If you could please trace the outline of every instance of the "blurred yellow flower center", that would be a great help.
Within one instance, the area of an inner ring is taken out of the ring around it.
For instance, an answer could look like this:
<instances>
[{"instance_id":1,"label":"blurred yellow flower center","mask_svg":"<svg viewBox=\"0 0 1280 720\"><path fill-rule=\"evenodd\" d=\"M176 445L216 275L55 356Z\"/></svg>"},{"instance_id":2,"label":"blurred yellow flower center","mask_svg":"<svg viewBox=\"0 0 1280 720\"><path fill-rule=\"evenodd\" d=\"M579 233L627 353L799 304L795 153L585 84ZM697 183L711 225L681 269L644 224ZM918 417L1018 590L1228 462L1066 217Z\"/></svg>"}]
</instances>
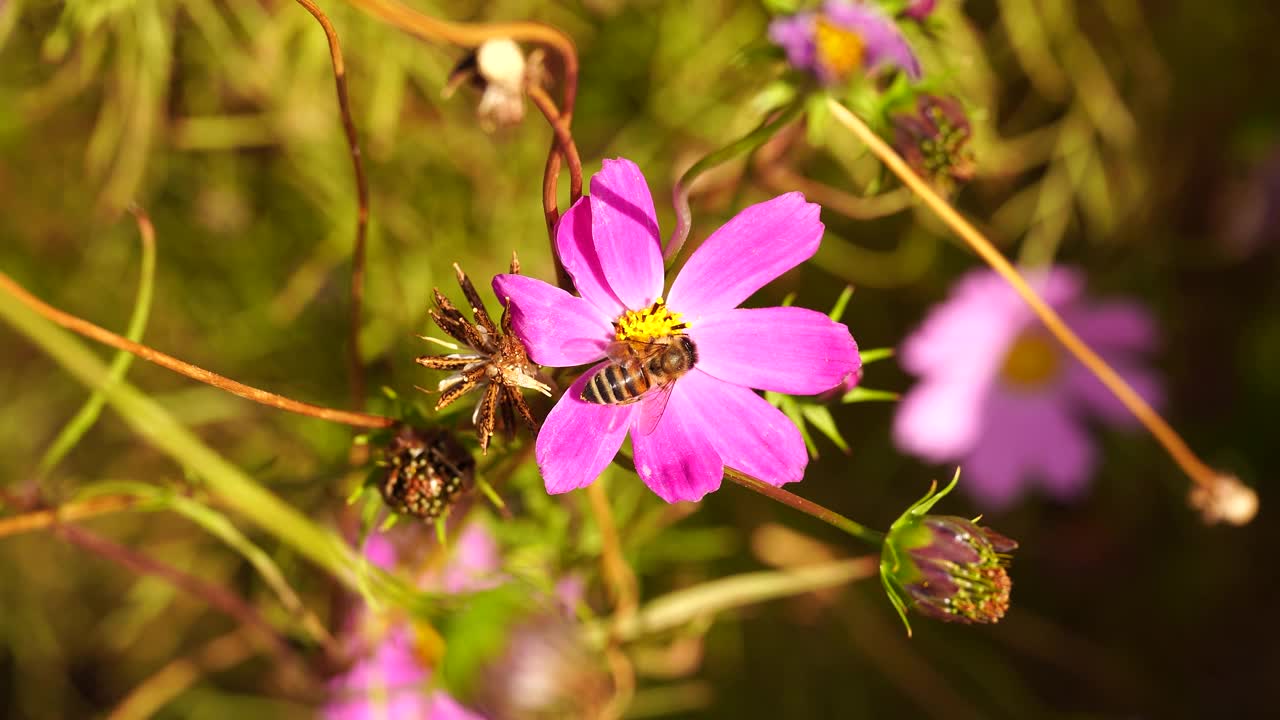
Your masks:
<instances>
[{"instance_id":1,"label":"blurred yellow flower center","mask_svg":"<svg viewBox=\"0 0 1280 720\"><path fill-rule=\"evenodd\" d=\"M617 340L634 340L645 341L679 334L689 326L681 320L682 314L670 311L667 307L663 298L659 296L650 307L640 310L629 310L614 324Z\"/></svg>"},{"instance_id":2,"label":"blurred yellow flower center","mask_svg":"<svg viewBox=\"0 0 1280 720\"><path fill-rule=\"evenodd\" d=\"M1038 332L1025 332L1016 339L1005 358L1001 371L1001 377L1010 384L1024 388L1036 388L1048 384L1056 377L1060 368L1061 357L1058 349L1050 338Z\"/></svg>"},{"instance_id":3,"label":"blurred yellow flower center","mask_svg":"<svg viewBox=\"0 0 1280 720\"><path fill-rule=\"evenodd\" d=\"M865 44L862 38L854 32L830 23L822 16L815 21L815 43L818 61L835 77L842 79L847 77L862 65L865 54Z\"/></svg>"}]
</instances>

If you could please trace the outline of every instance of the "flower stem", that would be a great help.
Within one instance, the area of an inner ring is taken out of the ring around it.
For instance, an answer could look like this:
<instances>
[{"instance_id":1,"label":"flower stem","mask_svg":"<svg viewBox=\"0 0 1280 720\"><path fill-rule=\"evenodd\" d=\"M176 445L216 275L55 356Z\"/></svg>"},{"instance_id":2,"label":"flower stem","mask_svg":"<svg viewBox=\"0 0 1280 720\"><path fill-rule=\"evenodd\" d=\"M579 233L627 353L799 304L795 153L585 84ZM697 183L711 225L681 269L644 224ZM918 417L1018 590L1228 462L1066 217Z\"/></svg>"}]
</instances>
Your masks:
<instances>
[{"instance_id":1,"label":"flower stem","mask_svg":"<svg viewBox=\"0 0 1280 720\"><path fill-rule=\"evenodd\" d=\"M13 535L45 529L62 522L73 522L101 515L130 510L139 505L141 501L137 497L126 495L107 495L92 497L84 500L66 503L58 507L41 509L0 519L0 538Z\"/></svg>"},{"instance_id":2,"label":"flower stem","mask_svg":"<svg viewBox=\"0 0 1280 720\"><path fill-rule=\"evenodd\" d=\"M855 135L989 265L1017 292L1059 342L1101 381L1137 418L1165 449L1170 456L1195 483L1210 489L1218 487L1223 479L1219 473L1200 460L1172 427L1104 360L1071 330L1057 313L1036 293L1008 260L978 230L937 194L931 186L917 175L895 151L872 131L863 121L832 98L828 103L834 118Z\"/></svg>"},{"instance_id":3,"label":"flower stem","mask_svg":"<svg viewBox=\"0 0 1280 720\"><path fill-rule=\"evenodd\" d=\"M328 41L335 80L339 108L352 162L358 203L355 236L352 254L352 269L350 291L350 322L348 343L349 363L349 382L353 405L357 409L363 408L365 401L365 387L364 366L359 344L364 291L365 264L369 210L369 190L356 130L352 116L346 78L345 64L336 30L321 9L310 0L295 0L320 22Z\"/></svg>"},{"instance_id":4,"label":"flower stem","mask_svg":"<svg viewBox=\"0 0 1280 720\"><path fill-rule=\"evenodd\" d=\"M724 477L740 485L829 524L861 540L878 547L883 544L884 534L869 528L818 504L756 478L733 468L724 467Z\"/></svg>"},{"instance_id":5,"label":"flower stem","mask_svg":"<svg viewBox=\"0 0 1280 720\"><path fill-rule=\"evenodd\" d=\"M104 344L133 354L145 360L193 379L261 404L323 420L365 428L383 428L393 426L396 421L392 418L369 414L331 409L294 400L246 385L188 363L118 335L76 316L57 309L35 297L2 272L0 272L0 289L43 317L67 329Z\"/></svg>"},{"instance_id":6,"label":"flower stem","mask_svg":"<svg viewBox=\"0 0 1280 720\"><path fill-rule=\"evenodd\" d=\"M755 130L725 146L708 154L684 172L673 188L673 204L676 214L676 226L664 249L664 259L668 267L675 261L691 230L692 216L689 200L692 184L705 171L759 146L792 121L804 106L801 98L785 108L772 118L767 118Z\"/></svg>"},{"instance_id":7,"label":"flower stem","mask_svg":"<svg viewBox=\"0 0 1280 720\"><path fill-rule=\"evenodd\" d=\"M567 113L561 113L545 90L535 84L527 87L527 94L536 107L540 110L553 129L555 137L553 149L558 148L568 163L570 174L570 205L581 198L583 181L581 160L569 127ZM567 291L573 292L573 285L560 259L555 240L555 229L560 215L557 198L559 163L558 158L555 163L549 163L544 174L543 191L544 214L551 244L552 256L554 260L558 286Z\"/></svg>"}]
</instances>

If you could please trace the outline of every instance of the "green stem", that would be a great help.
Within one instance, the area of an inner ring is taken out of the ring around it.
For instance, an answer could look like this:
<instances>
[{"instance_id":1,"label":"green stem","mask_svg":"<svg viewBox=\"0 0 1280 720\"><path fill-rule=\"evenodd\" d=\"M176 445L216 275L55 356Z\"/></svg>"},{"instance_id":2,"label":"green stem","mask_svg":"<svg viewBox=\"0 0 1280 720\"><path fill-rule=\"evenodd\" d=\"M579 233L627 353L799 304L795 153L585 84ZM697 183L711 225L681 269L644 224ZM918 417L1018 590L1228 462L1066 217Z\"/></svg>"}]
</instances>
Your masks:
<instances>
[{"instance_id":1,"label":"green stem","mask_svg":"<svg viewBox=\"0 0 1280 720\"><path fill-rule=\"evenodd\" d=\"M676 226L664 252L664 259L668 267L675 261L691 230L692 216L689 200L692 184L703 172L739 155L754 149L772 137L777 131L791 122L799 113L803 106L803 99L798 99L784 109L772 119L767 119L751 132L735 141L705 156L686 171L677 182L673 190L673 203L676 214Z\"/></svg>"},{"instance_id":2,"label":"green stem","mask_svg":"<svg viewBox=\"0 0 1280 720\"><path fill-rule=\"evenodd\" d=\"M885 537L883 533L871 529L820 505L730 467L724 467L725 477L740 485L829 524L857 538L877 547L882 545Z\"/></svg>"},{"instance_id":3,"label":"green stem","mask_svg":"<svg viewBox=\"0 0 1280 720\"><path fill-rule=\"evenodd\" d=\"M0 316L49 355L62 367L88 388L100 388L107 402L134 432L182 466L194 470L221 505L230 508L328 572L352 590L371 593L379 599L420 612L425 611L423 595L397 579L372 567L338 536L311 521L308 517L257 483L201 441L156 402L126 382L104 385L109 368L80 341L41 316L8 293L0 293Z\"/></svg>"},{"instance_id":4,"label":"green stem","mask_svg":"<svg viewBox=\"0 0 1280 720\"><path fill-rule=\"evenodd\" d=\"M43 481L53 469L78 442L97 420L105 403L103 388L122 381L135 356L121 349L114 357L101 388L94 391L76 414L63 428L39 462L38 472ZM136 207L131 209L138 221L141 243L140 276L133 309L125 335L129 340L140 343L149 318L153 289L156 254L154 230L148 216Z\"/></svg>"}]
</instances>

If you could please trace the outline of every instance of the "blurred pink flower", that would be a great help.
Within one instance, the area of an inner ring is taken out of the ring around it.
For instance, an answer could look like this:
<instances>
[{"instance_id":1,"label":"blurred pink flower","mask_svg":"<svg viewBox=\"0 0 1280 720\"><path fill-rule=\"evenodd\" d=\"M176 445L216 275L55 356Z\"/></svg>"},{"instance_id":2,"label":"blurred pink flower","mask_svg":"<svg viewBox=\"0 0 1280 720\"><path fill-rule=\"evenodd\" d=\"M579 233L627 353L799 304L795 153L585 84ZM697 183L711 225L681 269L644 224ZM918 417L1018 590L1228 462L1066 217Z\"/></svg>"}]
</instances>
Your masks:
<instances>
[{"instance_id":1,"label":"blurred pink flower","mask_svg":"<svg viewBox=\"0 0 1280 720\"><path fill-rule=\"evenodd\" d=\"M1084 421L1091 416L1113 425L1130 425L1136 421L1096 378L1050 336L1021 299L994 272L983 270L970 273L956 284L948 300L933 309L920 327L904 341L900 355L902 367L921 378L902 400L895 417L894 436L899 448L935 463L960 463L967 482L961 483L985 510L1008 506L1033 484L1059 500L1076 499L1086 488L1097 458ZM1137 303L1114 301L1094 304L1083 299L1083 277L1072 270L1055 268L1032 282L1072 329L1114 367L1150 403L1161 399L1161 384L1140 358L1157 344L1156 329L1147 311Z\"/></svg>"},{"instance_id":2,"label":"blurred pink flower","mask_svg":"<svg viewBox=\"0 0 1280 720\"><path fill-rule=\"evenodd\" d=\"M354 612L346 627L347 640L354 649L366 653L345 672L331 679L329 684L330 698L322 710L324 720L485 720L482 716L469 711L444 692L431 689L431 673L416 651L411 624L403 618L386 618L361 607ZM456 540L452 555L439 572L425 577L420 585L425 589L456 593L483 589L495 584L500 563L496 543L482 525L471 522ZM384 570L394 569L397 560L395 548L385 534L369 536L364 547L364 555L373 564Z\"/></svg>"},{"instance_id":3,"label":"blurred pink flower","mask_svg":"<svg viewBox=\"0 0 1280 720\"><path fill-rule=\"evenodd\" d=\"M845 81L861 68L870 73L887 66L899 68L913 79L920 79L921 73L920 64L906 39L891 17L878 7L870 3L847 0L827 0L820 12L805 12L777 18L771 22L768 31L770 39L784 49L791 65L797 69L811 71L824 83L831 84Z\"/></svg>"},{"instance_id":4,"label":"blurred pink flower","mask_svg":"<svg viewBox=\"0 0 1280 720\"><path fill-rule=\"evenodd\" d=\"M603 363L580 376L548 415L537 438L536 457L549 493L561 493L588 485L598 477L617 452L630 429L637 473L654 492L669 502L697 500L719 487L726 464L777 485L801 479L808 457L800 432L783 414L751 389L761 389L793 394L817 394L835 387L861 367L857 347L847 328L819 312L793 307L742 309L737 307L763 286L815 254L824 230L817 207L793 192L747 208L715 232L690 256L663 302L664 270L655 206L644 177L634 162L608 159L591 181L591 193L568 210L557 228L557 251L580 297L528 276L500 274L493 283L496 296L510 300L514 329L537 364L564 368L602 360L611 341L624 339L625 328L644 326L649 339L685 334L697 346L694 367L674 381L665 412L653 427L641 423L661 391L632 404L597 404L580 399L585 386Z\"/></svg>"}]
</instances>

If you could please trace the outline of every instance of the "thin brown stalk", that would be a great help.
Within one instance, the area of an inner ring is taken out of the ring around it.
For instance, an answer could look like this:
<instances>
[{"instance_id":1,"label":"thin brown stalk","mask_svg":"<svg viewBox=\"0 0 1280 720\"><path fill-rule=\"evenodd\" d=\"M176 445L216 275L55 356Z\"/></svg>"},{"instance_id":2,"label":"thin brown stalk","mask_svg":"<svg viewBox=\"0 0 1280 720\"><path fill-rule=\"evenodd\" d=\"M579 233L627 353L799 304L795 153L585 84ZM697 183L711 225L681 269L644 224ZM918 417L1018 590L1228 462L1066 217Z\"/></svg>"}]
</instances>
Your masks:
<instances>
[{"instance_id":1,"label":"thin brown stalk","mask_svg":"<svg viewBox=\"0 0 1280 720\"><path fill-rule=\"evenodd\" d=\"M106 716L106 720L141 720L152 717L162 708L183 693L205 675L228 669L253 657L255 649L242 628L213 639L193 654L172 660L137 686Z\"/></svg>"},{"instance_id":2,"label":"thin brown stalk","mask_svg":"<svg viewBox=\"0 0 1280 720\"><path fill-rule=\"evenodd\" d=\"M79 317L54 308L28 292L4 273L0 271L0 288L45 318L67 329L114 348L129 352L145 360L190 378L252 401L275 408L323 420L364 428L385 428L396 424L394 419L377 415L331 409L295 400L246 385L183 361L144 345L129 340Z\"/></svg>"},{"instance_id":3,"label":"thin brown stalk","mask_svg":"<svg viewBox=\"0 0 1280 720\"><path fill-rule=\"evenodd\" d=\"M276 655L300 665L302 661L288 643L256 609L238 596L223 587L213 584L107 538L74 525L60 524L57 528L57 534L72 544L112 561L137 574L154 576L231 617L241 625L255 629L267 640Z\"/></svg>"},{"instance_id":4,"label":"thin brown stalk","mask_svg":"<svg viewBox=\"0 0 1280 720\"><path fill-rule=\"evenodd\" d=\"M335 80L338 102L344 130L351 155L358 203L355 236L352 255L352 269L350 291L350 322L348 343L349 363L349 381L353 407L360 409L364 408L366 387L363 362L359 342L364 292L367 234L369 211L369 191L357 134L350 107L345 65L337 33L327 16L310 0L295 0L319 21L325 33L329 47Z\"/></svg>"},{"instance_id":5,"label":"thin brown stalk","mask_svg":"<svg viewBox=\"0 0 1280 720\"><path fill-rule=\"evenodd\" d=\"M140 503L137 498L127 495L111 495L90 498L82 501L69 503L53 508L41 509L10 517L0 519L0 538L8 536L46 529L62 522L72 522L131 509Z\"/></svg>"},{"instance_id":6,"label":"thin brown stalk","mask_svg":"<svg viewBox=\"0 0 1280 720\"><path fill-rule=\"evenodd\" d=\"M617 527L611 511L607 494L601 481L588 485L588 494L593 515L600 533L602 545L601 562L603 571L615 609L615 617L622 622L636 611L638 594L635 575L624 557Z\"/></svg>"},{"instance_id":7,"label":"thin brown stalk","mask_svg":"<svg viewBox=\"0 0 1280 720\"><path fill-rule=\"evenodd\" d=\"M1201 461L1173 428L1102 358L1068 327L1056 311L1038 295L1016 269L984 235L965 219L859 118L834 99L828 105L836 120L856 136L990 266L1014 289L1061 344L1100 380L1148 430L1165 449L1170 456L1194 482L1207 490L1219 488L1224 477Z\"/></svg>"},{"instance_id":8,"label":"thin brown stalk","mask_svg":"<svg viewBox=\"0 0 1280 720\"><path fill-rule=\"evenodd\" d=\"M565 115L560 113L552 100L542 88L535 85L527 89L530 99L545 117L555 133L555 144L560 150L560 154L553 153L547 164L543 185L543 205L559 286L567 290L573 287L555 249L555 228L559 218L557 194L561 153L566 160L570 173L570 205L581 197L583 182L581 160Z\"/></svg>"}]
</instances>

